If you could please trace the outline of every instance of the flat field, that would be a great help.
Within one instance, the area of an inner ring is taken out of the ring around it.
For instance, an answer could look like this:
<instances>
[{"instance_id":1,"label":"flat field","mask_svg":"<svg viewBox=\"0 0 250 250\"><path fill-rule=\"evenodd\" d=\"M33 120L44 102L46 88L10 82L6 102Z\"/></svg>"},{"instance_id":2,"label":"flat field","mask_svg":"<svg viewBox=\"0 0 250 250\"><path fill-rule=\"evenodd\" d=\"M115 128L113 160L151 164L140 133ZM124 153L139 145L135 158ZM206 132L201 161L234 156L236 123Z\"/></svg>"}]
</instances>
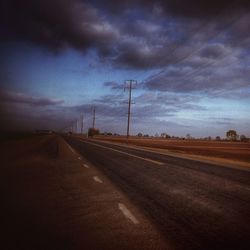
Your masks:
<instances>
[{"instance_id":1,"label":"flat field","mask_svg":"<svg viewBox=\"0 0 250 250\"><path fill-rule=\"evenodd\" d=\"M219 141L191 140L176 140L172 139L150 138L145 138L131 137L129 140L129 144L138 146L151 148L165 150L170 152L191 155L196 155L208 157L219 158L226 160L230 160L243 162L250 163L250 142L241 142ZM126 138L121 136L96 136L95 138L99 140L104 140L116 143L126 143Z\"/></svg>"}]
</instances>

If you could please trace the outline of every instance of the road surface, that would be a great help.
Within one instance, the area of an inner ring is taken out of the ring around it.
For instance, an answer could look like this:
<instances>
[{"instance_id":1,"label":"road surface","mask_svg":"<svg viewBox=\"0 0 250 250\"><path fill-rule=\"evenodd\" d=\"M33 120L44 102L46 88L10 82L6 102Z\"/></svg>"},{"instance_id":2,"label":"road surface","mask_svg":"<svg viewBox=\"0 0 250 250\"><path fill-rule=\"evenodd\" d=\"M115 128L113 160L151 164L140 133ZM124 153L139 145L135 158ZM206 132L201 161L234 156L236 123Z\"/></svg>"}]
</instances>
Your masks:
<instances>
[{"instance_id":1,"label":"road surface","mask_svg":"<svg viewBox=\"0 0 250 250\"><path fill-rule=\"evenodd\" d=\"M100 170L123 192L128 196L130 200L144 212L146 216L159 230L172 247L174 249L250 249L250 172L238 169L234 169L201 162L174 157L113 144L109 144L94 140L84 140L70 136L65 136L64 139L80 154Z\"/></svg>"},{"instance_id":2,"label":"road surface","mask_svg":"<svg viewBox=\"0 0 250 250\"><path fill-rule=\"evenodd\" d=\"M56 135L45 135L41 136L32 135L11 139L1 144L0 157L1 155L0 175L1 207L0 205L1 225L0 248L7 250L76 250L89 249L93 250L120 249L141 249L145 250L158 249L175 249L158 229L144 214L143 210L132 204L129 198L115 186L105 175L78 153L61 138Z\"/></svg>"}]
</instances>

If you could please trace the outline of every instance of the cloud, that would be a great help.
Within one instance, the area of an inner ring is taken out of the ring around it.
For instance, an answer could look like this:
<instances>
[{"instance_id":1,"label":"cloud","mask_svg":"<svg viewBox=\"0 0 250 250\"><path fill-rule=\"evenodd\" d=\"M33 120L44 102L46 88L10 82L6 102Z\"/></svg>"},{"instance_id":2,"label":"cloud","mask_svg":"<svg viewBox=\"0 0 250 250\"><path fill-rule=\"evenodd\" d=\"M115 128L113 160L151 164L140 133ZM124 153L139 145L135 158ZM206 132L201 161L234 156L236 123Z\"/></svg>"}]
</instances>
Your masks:
<instances>
[{"instance_id":1,"label":"cloud","mask_svg":"<svg viewBox=\"0 0 250 250\"><path fill-rule=\"evenodd\" d=\"M47 47L54 51L59 51L65 48L70 47L82 50L85 50L90 47L97 46L101 49L110 44L113 39L115 39L116 33L112 26L101 17L97 9L88 4L87 2L74 0L55 0L51 1L47 0L39 0L35 1L31 0L25 0L21 2L17 0L4 1L4 0L1 7L1 30L3 39L10 40L26 40L41 46Z\"/></svg>"},{"instance_id":2,"label":"cloud","mask_svg":"<svg viewBox=\"0 0 250 250\"><path fill-rule=\"evenodd\" d=\"M199 54L200 54L201 58L202 57L213 59L216 59L223 56L227 55L229 52L229 50L225 45L221 44L209 44L209 45L202 49Z\"/></svg>"},{"instance_id":3,"label":"cloud","mask_svg":"<svg viewBox=\"0 0 250 250\"><path fill-rule=\"evenodd\" d=\"M189 111L203 111L207 110L207 108L199 104L201 100L200 96L191 95L187 94L178 94L169 92L166 92L162 93L145 93L133 99L137 105L142 105L142 106L146 105L150 110L150 107L153 114L159 114L159 117L164 116L173 116L177 114L179 112L184 110ZM142 114L144 113L140 111L141 115ZM156 111L159 110L159 113Z\"/></svg>"},{"instance_id":4,"label":"cloud","mask_svg":"<svg viewBox=\"0 0 250 250\"><path fill-rule=\"evenodd\" d=\"M194 92L201 93L212 96L216 96L222 93L226 94L231 92L230 96L234 95L242 89L247 89L250 87L249 78L250 77L249 70L249 58L241 58L246 53L239 50L232 50L231 48L224 45L216 45L210 46L203 47L205 48L198 54L180 64L168 67L161 72L151 76L143 82L145 89L151 90L166 91L180 93L190 93ZM220 58L220 60L216 59Z\"/></svg>"},{"instance_id":5,"label":"cloud","mask_svg":"<svg viewBox=\"0 0 250 250\"><path fill-rule=\"evenodd\" d=\"M170 13L174 15L189 17L202 18L217 16L219 12L223 12L224 10L231 9L240 9L249 8L250 6L249 1L245 0L218 0L220 1L214 0L188 0L184 2L184 1L169 0L163 1L165 0L161 0L160 2L165 11Z\"/></svg>"},{"instance_id":6,"label":"cloud","mask_svg":"<svg viewBox=\"0 0 250 250\"><path fill-rule=\"evenodd\" d=\"M119 89L124 89L125 85L123 84L121 84L117 82L113 81L108 81L110 82L105 82L102 84L106 87L108 87L114 90Z\"/></svg>"},{"instance_id":7,"label":"cloud","mask_svg":"<svg viewBox=\"0 0 250 250\"><path fill-rule=\"evenodd\" d=\"M0 91L1 102L10 103L24 104L36 106L45 106L56 105L64 103L64 101L63 100L47 98L45 97L41 97L31 96L23 93L19 93L8 91Z\"/></svg>"},{"instance_id":8,"label":"cloud","mask_svg":"<svg viewBox=\"0 0 250 250\"><path fill-rule=\"evenodd\" d=\"M211 121L214 121L214 123L220 125L224 125L228 126L229 125L233 125L235 122L235 120L231 118L229 118L223 117L225 118L219 117L210 117Z\"/></svg>"},{"instance_id":9,"label":"cloud","mask_svg":"<svg viewBox=\"0 0 250 250\"><path fill-rule=\"evenodd\" d=\"M191 95L177 95L174 93L160 93L156 94L152 93L145 93L140 95L133 98L133 103L131 107L131 112L134 119L143 119L147 117L147 119L153 119L165 117L173 117L177 115L181 111L203 111L207 108L199 104L201 98L197 96ZM127 101L127 97L123 94L112 94L110 95L105 95L95 99L92 105L88 104L77 105L70 107L63 107L68 110L76 114L82 113L89 114L91 117L92 115L93 106L95 106L97 116L102 119L126 119L128 106Z\"/></svg>"},{"instance_id":10,"label":"cloud","mask_svg":"<svg viewBox=\"0 0 250 250\"><path fill-rule=\"evenodd\" d=\"M146 28L148 25L152 31L147 31L145 28L140 30L140 25L141 21L134 25L139 27L130 28L133 22L125 22L128 27L121 30L119 42L116 44L117 48L117 52L112 55L111 60L115 68L144 69L152 69L161 68L169 66L178 65L183 62L188 63L193 59L199 57L205 59L221 61L226 55L240 48L243 52L250 40L250 36L247 32L248 26L246 19L250 12L243 14L233 14L233 17L226 16L224 17L220 16L216 19L206 20L191 20L179 19L172 17L166 17L161 21L149 18L145 23ZM237 32L241 33L237 37ZM239 30L236 28L240 26ZM125 24L121 27L124 28Z\"/></svg>"},{"instance_id":11,"label":"cloud","mask_svg":"<svg viewBox=\"0 0 250 250\"><path fill-rule=\"evenodd\" d=\"M174 65L188 57L192 57L204 44L218 36L222 32L227 33L219 38L226 44L230 44L233 47L247 45L250 38L248 25L250 1L242 0L219 1L211 0L190 0L186 1L166 0L152 1L148 0L110 1L104 0L100 1L62 0L25 0L21 1L15 0L2 0L0 8L0 32L2 41L27 41L39 46L47 48L57 53L67 48L73 48L82 52L92 49L96 50L100 60L112 64L114 68L152 69L158 68L170 65ZM212 46L202 53L207 58L217 58L223 52L221 48Z\"/></svg>"},{"instance_id":12,"label":"cloud","mask_svg":"<svg viewBox=\"0 0 250 250\"><path fill-rule=\"evenodd\" d=\"M103 0L101 1L97 1L98 5L102 7L102 8L106 7L110 10L112 14L119 13L131 8L132 5L135 8L147 8L152 10L158 14L163 12L184 17L203 18L214 16L218 14L218 11L222 11L226 9L240 9L244 8L246 9L250 7L249 0L218 0L220 1L212 0L188 0L184 1L178 0L160 0L156 1L148 0L137 0L117 1Z\"/></svg>"},{"instance_id":13,"label":"cloud","mask_svg":"<svg viewBox=\"0 0 250 250\"><path fill-rule=\"evenodd\" d=\"M170 59L170 57L166 55L166 50L165 52L163 48L157 48L157 45L153 45L141 44L138 42L133 43L135 44L128 44L124 46L125 45L122 46L119 54L114 58L113 63L114 66L119 68L147 69L151 69L158 68L165 65L169 63ZM162 44L161 47L163 47Z\"/></svg>"}]
</instances>

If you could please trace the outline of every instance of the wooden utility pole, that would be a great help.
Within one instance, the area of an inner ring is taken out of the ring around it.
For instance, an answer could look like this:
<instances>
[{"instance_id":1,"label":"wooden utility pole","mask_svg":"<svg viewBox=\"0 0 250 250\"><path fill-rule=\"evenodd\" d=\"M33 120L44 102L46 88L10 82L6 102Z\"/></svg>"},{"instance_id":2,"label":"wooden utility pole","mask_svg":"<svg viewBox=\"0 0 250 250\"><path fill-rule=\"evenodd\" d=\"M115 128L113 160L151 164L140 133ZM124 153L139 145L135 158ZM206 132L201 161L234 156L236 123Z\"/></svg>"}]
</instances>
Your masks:
<instances>
[{"instance_id":1,"label":"wooden utility pole","mask_svg":"<svg viewBox=\"0 0 250 250\"><path fill-rule=\"evenodd\" d=\"M81 134L83 134L83 115L82 113L81 120Z\"/></svg>"},{"instance_id":2,"label":"wooden utility pole","mask_svg":"<svg viewBox=\"0 0 250 250\"><path fill-rule=\"evenodd\" d=\"M128 112L127 127L127 142L128 142L130 130L130 124L131 108L131 99L133 84L134 82L135 84L138 83L134 80L128 80L126 81L125 82L125 83L129 83L129 93L128 108Z\"/></svg>"},{"instance_id":3,"label":"wooden utility pole","mask_svg":"<svg viewBox=\"0 0 250 250\"><path fill-rule=\"evenodd\" d=\"M93 122L92 127L94 130L95 126L95 106L93 109Z\"/></svg>"}]
</instances>

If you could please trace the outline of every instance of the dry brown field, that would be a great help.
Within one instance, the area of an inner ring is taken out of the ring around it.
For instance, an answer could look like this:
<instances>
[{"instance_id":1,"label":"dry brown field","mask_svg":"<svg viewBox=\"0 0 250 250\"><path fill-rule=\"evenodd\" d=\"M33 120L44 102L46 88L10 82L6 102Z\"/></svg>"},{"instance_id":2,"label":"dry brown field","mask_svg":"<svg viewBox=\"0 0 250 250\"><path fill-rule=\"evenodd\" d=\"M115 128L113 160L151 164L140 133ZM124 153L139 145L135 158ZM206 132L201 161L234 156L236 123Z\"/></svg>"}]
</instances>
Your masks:
<instances>
[{"instance_id":1,"label":"dry brown field","mask_svg":"<svg viewBox=\"0 0 250 250\"><path fill-rule=\"evenodd\" d=\"M220 158L229 160L233 160L245 162L250 163L250 142L242 142L220 141L194 140L176 140L172 139L152 138L145 138L131 137L129 140L129 144L139 146L167 150L170 152L186 154ZM126 138L121 136L97 136L94 138L98 139L118 143L126 143Z\"/></svg>"}]
</instances>

